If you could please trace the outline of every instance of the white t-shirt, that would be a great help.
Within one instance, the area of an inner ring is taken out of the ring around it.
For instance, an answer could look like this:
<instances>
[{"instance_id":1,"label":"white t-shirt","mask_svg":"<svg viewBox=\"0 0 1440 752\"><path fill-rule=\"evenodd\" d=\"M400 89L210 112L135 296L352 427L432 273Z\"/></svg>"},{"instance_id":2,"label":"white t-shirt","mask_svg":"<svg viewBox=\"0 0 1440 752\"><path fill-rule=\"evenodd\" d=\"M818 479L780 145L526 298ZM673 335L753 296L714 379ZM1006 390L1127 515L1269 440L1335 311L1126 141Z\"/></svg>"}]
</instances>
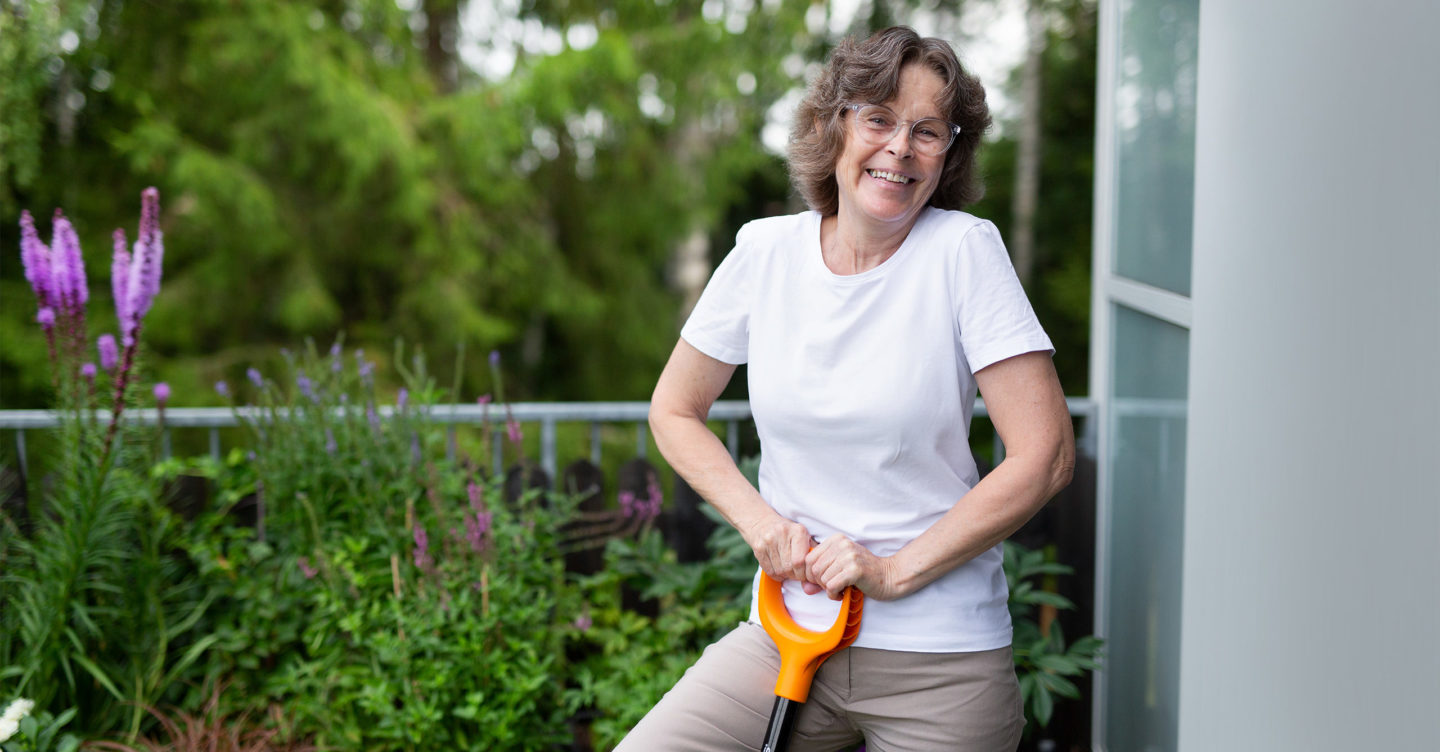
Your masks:
<instances>
[{"instance_id":1,"label":"white t-shirt","mask_svg":"<svg viewBox=\"0 0 1440 752\"><path fill-rule=\"evenodd\" d=\"M836 275L823 264L818 212L756 220L739 230L735 247L715 271L680 336L705 354L730 364L748 363L750 403L761 443L760 494L783 516L802 524L819 540L840 532L880 556L890 556L933 524L979 481L967 434L977 390L973 372L1026 351L1054 351L1023 292L994 225L969 214L926 207L901 247L880 266L855 275ZM1010 645L1011 631L1001 549L998 545L909 596L889 602L867 599L856 646L917 652L983 651ZM839 607L822 593L808 597L796 581L787 581L783 592L793 619L810 630L830 627ZM758 622L757 607L752 599L751 620Z\"/></svg>"}]
</instances>

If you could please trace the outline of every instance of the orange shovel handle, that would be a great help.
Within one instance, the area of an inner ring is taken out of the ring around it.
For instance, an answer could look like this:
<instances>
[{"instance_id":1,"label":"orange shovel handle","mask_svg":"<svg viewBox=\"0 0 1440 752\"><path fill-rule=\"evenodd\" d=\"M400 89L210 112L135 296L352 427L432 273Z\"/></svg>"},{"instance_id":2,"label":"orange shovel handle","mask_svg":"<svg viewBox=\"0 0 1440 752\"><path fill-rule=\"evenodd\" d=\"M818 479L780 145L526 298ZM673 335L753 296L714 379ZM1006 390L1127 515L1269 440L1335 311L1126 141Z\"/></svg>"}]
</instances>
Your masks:
<instances>
[{"instance_id":1,"label":"orange shovel handle","mask_svg":"<svg viewBox=\"0 0 1440 752\"><path fill-rule=\"evenodd\" d=\"M781 657L781 667L774 690L777 696L802 703L806 701L815 672L827 658L850 645L858 635L863 608L864 595L852 585L844 591L837 619L831 627L822 632L808 630L795 623L784 603L780 582L762 572L759 584L759 613L762 625L778 647Z\"/></svg>"}]
</instances>

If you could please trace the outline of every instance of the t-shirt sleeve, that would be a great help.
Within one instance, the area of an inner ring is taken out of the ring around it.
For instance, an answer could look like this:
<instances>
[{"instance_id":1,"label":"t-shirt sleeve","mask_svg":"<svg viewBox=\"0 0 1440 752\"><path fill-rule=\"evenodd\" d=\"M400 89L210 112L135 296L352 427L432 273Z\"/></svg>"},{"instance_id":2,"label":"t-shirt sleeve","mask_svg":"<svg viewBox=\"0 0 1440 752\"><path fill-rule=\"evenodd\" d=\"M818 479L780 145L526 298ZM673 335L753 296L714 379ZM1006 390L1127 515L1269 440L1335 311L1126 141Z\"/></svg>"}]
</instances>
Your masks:
<instances>
[{"instance_id":1,"label":"t-shirt sleeve","mask_svg":"<svg viewBox=\"0 0 1440 752\"><path fill-rule=\"evenodd\" d=\"M749 324L752 281L753 254L747 253L743 230L736 246L715 270L681 331L681 338L705 354L726 363L738 365L748 362Z\"/></svg>"},{"instance_id":2,"label":"t-shirt sleeve","mask_svg":"<svg viewBox=\"0 0 1440 752\"><path fill-rule=\"evenodd\" d=\"M984 221L971 228L962 240L957 269L956 315L962 349L972 373L999 361L1028 352L1043 351L1054 354L1054 347L1038 321L1014 270L998 231L992 223Z\"/></svg>"}]
</instances>

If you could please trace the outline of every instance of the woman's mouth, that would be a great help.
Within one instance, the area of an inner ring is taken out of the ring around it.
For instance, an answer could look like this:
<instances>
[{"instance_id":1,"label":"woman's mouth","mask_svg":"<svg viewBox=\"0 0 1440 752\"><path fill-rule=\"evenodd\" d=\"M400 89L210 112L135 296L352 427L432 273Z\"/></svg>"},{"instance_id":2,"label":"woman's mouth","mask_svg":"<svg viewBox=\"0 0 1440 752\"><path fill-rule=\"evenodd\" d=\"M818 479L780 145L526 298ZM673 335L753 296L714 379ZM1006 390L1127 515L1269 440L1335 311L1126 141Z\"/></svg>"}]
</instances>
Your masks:
<instances>
[{"instance_id":1,"label":"woman's mouth","mask_svg":"<svg viewBox=\"0 0 1440 752\"><path fill-rule=\"evenodd\" d=\"M871 177L892 183L901 184L908 184L914 182L914 179L901 174L891 172L883 170L869 169L865 171Z\"/></svg>"}]
</instances>

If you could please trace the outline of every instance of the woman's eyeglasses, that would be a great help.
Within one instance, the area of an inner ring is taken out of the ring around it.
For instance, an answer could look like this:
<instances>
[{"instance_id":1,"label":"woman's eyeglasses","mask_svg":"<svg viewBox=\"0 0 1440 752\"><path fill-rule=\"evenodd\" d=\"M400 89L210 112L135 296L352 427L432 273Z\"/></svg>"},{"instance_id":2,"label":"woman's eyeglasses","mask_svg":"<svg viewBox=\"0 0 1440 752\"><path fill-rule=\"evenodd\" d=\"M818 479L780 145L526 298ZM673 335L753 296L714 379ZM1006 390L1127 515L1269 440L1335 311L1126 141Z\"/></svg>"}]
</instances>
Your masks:
<instances>
[{"instance_id":1,"label":"woman's eyeglasses","mask_svg":"<svg viewBox=\"0 0 1440 752\"><path fill-rule=\"evenodd\" d=\"M961 127L938 118L924 118L913 121L903 121L891 110L883 105L869 104L845 104L844 108L856 112L856 128L861 138L874 145L888 143L902 127L908 124L910 143L917 152L930 156L938 156L946 152L961 131Z\"/></svg>"}]
</instances>

